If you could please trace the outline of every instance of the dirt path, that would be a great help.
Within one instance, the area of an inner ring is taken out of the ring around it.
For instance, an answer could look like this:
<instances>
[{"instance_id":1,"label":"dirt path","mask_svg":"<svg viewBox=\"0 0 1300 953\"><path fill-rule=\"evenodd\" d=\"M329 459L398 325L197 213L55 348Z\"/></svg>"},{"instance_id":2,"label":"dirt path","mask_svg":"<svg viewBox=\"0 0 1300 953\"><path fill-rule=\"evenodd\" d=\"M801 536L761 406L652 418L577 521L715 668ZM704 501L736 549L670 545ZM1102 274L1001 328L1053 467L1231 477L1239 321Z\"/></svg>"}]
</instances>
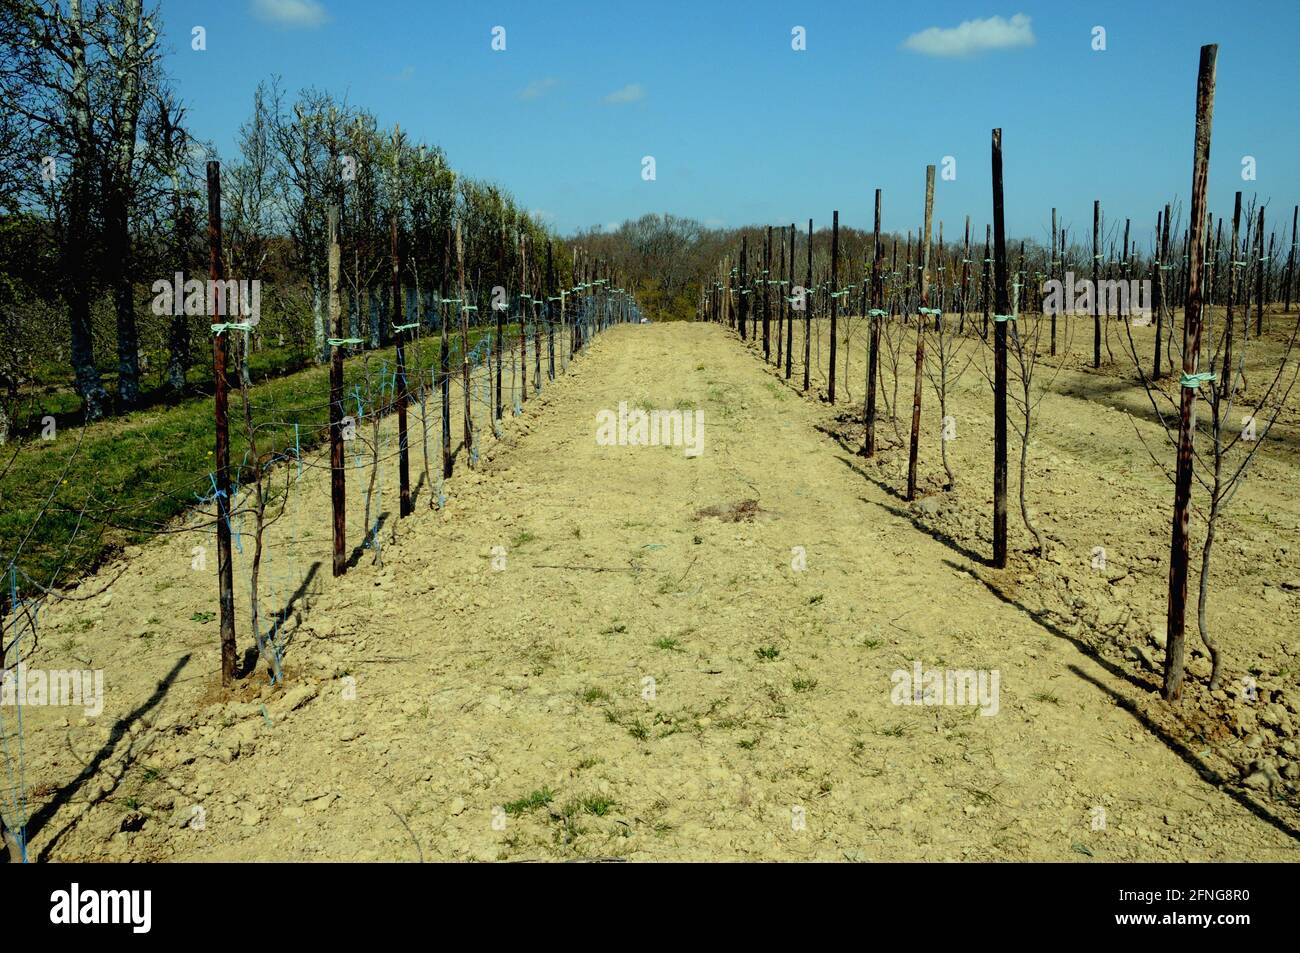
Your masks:
<instances>
[{"instance_id":1,"label":"dirt path","mask_svg":"<svg viewBox=\"0 0 1300 953\"><path fill-rule=\"evenodd\" d=\"M675 324L614 328L485 449L480 473L458 473L442 513L419 506L385 548L382 569L364 560L345 580L321 582L289 649L290 690L203 706L217 658L213 626L171 655L135 650L142 673L121 674L104 717L119 719L122 731L37 718L32 774L48 785L33 849L55 859L514 859L617 855L633 859L1070 860L1297 859L1296 840L1212 786L1122 705L1136 690L1118 673L995 596L972 575L973 559L916 528L903 504L822 431L832 414L778 383L720 327ZM596 414L620 405L703 411L704 452L690 457L679 447L598 446ZM924 669L997 671L996 715L968 705L899 705L891 678L917 661ZM139 568L116 587L144 586L177 559L182 542L167 542L138 555ZM737 523L696 513L710 506L725 514L750 499L760 511ZM178 672L151 703L147 695L182 650ZM105 623L85 638L123 638ZM40 664L55 665L57 637Z\"/></svg>"}]
</instances>

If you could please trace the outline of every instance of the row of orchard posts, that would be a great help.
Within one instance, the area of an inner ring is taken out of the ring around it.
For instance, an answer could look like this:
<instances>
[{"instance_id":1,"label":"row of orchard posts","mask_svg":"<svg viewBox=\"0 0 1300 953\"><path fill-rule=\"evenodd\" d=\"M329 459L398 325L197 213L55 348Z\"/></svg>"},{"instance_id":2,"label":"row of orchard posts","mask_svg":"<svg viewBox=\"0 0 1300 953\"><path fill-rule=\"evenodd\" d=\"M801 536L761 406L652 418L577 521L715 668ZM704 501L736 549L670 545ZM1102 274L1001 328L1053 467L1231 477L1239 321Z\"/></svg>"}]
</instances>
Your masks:
<instances>
[{"instance_id":1,"label":"row of orchard posts","mask_svg":"<svg viewBox=\"0 0 1300 953\"><path fill-rule=\"evenodd\" d=\"M1150 275L1155 338L1154 379L1181 354L1177 453L1169 574L1164 698L1176 701L1182 687L1197 386L1216 375L1200 373L1202 310L1211 300L1226 302L1224 368L1233 369L1232 342L1238 305L1243 308L1241 334L1250 336L1252 303L1256 338L1264 333L1264 305L1280 292L1286 312L1291 311L1300 207L1293 209L1290 246L1285 256L1276 256L1276 233L1266 241L1264 207L1245 217L1246 235L1242 236L1242 195L1236 193L1229 245L1223 249L1223 219L1215 232L1206 199L1217 46L1202 47L1198 74L1191 202L1181 256L1170 248L1171 205L1158 211L1153 252L1145 263L1130 240L1130 220L1125 220L1120 248L1104 249L1101 202L1094 202L1089 267L1082 273L1092 279L1092 366L1101 368L1103 345L1109 350L1109 332L1103 335L1103 316L1110 317L1099 290L1101 282ZM987 341L991 313L993 329L993 567L1008 566L1007 516L1008 340L1022 348L1016 321L1031 307L1051 315L1049 350L1058 354L1057 310L1046 310L1043 280L1062 282L1070 271L1066 229L1059 226L1054 208L1043 270L1029 271L1023 241L1014 270L1008 254L1004 208L1002 130L994 128L991 141L992 223L987 227L976 309L972 306L973 282L969 217L959 260L945 259L940 225L938 274L942 276L950 264L960 264L960 279L937 283L938 307L931 307L931 237L935 167L927 166L923 219L914 254L909 231L902 273L898 267L898 240L894 240L892 266L886 270L881 235L881 192L877 189L870 275L862 277L860 293L869 322L866 389L863 412L865 456L876 453L875 419L881 324L898 315L905 323L916 314L916 352L906 499L915 498L927 319L933 317L936 330L942 327L946 291L957 297L962 330L969 312L983 311L982 335ZM795 226L788 227L789 248L780 236L779 278L773 276L773 228L767 226L759 271L752 271L749 235L742 233L737 260L723 259L717 276L701 294L699 317L735 329L742 341L757 346L760 326L763 361L772 362L770 322L776 323L776 369L790 379L793 323L801 312L804 326L804 391L810 390L812 311L830 318L826 401L836 403L839 305L858 285L840 286L840 213L832 212L829 265L820 283L814 283L812 221L808 225L807 264L803 285L794 284ZM1172 344L1176 303L1183 303L1182 346ZM773 309L772 286L780 290ZM1213 386L1229 389L1227 379Z\"/></svg>"},{"instance_id":2,"label":"row of orchard posts","mask_svg":"<svg viewBox=\"0 0 1300 953\"><path fill-rule=\"evenodd\" d=\"M574 249L574 288L558 287L551 241L546 244L545 294L529 294L524 244L521 240L518 310L519 360L507 352L506 320L510 303L502 288L493 288L494 328L488 328L483 364L489 393L486 414L497 426L503 417L504 365L519 371L517 414L528 397L528 342L533 341L533 393L542 390L542 349L547 349L546 378L553 381L557 374L556 346L558 329L563 370L599 333L617 323L640 321L641 315L632 293L616 285L616 275L606 264ZM226 323L225 295L216 295L213 334L215 468L213 476L216 522L222 683L229 686L235 678L237 661L231 520L233 500L229 429L228 331L251 331L248 324ZM328 208L327 282L330 359L329 433L333 576L342 576L347 572L346 466L345 351L364 342L346 336L342 291L342 240L338 207ZM460 224L455 222L446 237L446 260L455 264L455 297L444 288L438 299L440 334L435 390L441 395L441 469L444 480L452 475L455 457L451 432L451 326L455 323L461 353L460 382L464 392L464 432L462 450L471 469L476 463L473 394L475 355L470 346L470 320L477 307L468 298ZM413 399L408 380L408 349L422 325L417 321L403 321L401 279L403 264L398 222L394 215L391 231L391 272L396 371L391 402L373 409L377 417L395 413L397 426L400 519L414 512L410 477L410 440L407 410ZM214 283L224 279L220 167L214 160L207 165L209 276Z\"/></svg>"},{"instance_id":3,"label":"row of orchard posts","mask_svg":"<svg viewBox=\"0 0 1300 953\"><path fill-rule=\"evenodd\" d=\"M1093 201L1090 241L1074 243L1056 208L1051 209L1051 232L1045 246L1030 249L1022 240L1017 257L1008 250L1008 269L1021 311L1035 309L1050 315L1049 356L1059 354L1060 322L1079 317L1072 307L1047 309L1048 282L1070 287L1086 278L1093 289L1086 316L1092 323L1091 365L1098 370L1113 357L1111 320L1120 315L1107 287L1146 284L1155 338L1151 364L1153 378L1166 378L1176 360L1180 342L1169 331L1188 288L1190 229L1175 242L1173 226L1180 214L1172 202L1155 211L1155 238L1150 252L1142 252L1132 237L1132 218L1108 227L1100 200ZM802 284L795 279L794 229L768 227L760 249L750 235L742 235L736 259L724 259L718 275L701 290L698 317L729 325L754 345L762 342L765 359L791 364L797 357L782 339L781 326L792 332L791 295L798 290L803 317L824 316L838 327L855 289L866 310L870 278L838 287L842 243L832 223L830 263L820 265L820 281L814 282L811 264ZM1243 336L1264 334L1266 302L1281 302L1288 313L1295 295L1300 205L1294 208L1289 230L1267 232L1264 207L1235 210L1231 236L1224 236L1225 223L1207 212L1203 230L1201 283L1209 301L1233 307ZM928 273L932 300L943 313L959 312L958 333L965 334L968 316L982 314L980 336L986 338L997 299L992 284L992 226L987 224L983 257L972 257L969 218L961 248L944 250L941 221L939 247ZM891 265L882 271L886 295L879 305L906 322L916 310L927 244L908 232L900 257L900 242L895 238ZM831 368L840 368L838 335L831 338ZM826 375L827 399L838 395L836 374ZM811 386L811 366L805 361L805 376ZM776 323L775 342L766 328Z\"/></svg>"}]
</instances>

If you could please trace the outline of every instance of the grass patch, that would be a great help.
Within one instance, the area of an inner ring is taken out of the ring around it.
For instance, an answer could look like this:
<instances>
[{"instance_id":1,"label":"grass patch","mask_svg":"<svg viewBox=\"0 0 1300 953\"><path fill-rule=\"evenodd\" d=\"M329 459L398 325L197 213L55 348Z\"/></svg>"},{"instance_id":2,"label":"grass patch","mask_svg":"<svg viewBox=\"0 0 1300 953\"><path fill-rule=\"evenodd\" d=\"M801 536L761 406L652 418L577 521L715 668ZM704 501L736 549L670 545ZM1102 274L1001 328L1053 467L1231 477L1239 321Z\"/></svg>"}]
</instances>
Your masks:
<instances>
[{"instance_id":1,"label":"grass patch","mask_svg":"<svg viewBox=\"0 0 1300 953\"><path fill-rule=\"evenodd\" d=\"M762 661L771 661L777 659L780 654L780 649L775 646L769 645L756 649L754 654Z\"/></svg>"},{"instance_id":2,"label":"grass patch","mask_svg":"<svg viewBox=\"0 0 1300 953\"><path fill-rule=\"evenodd\" d=\"M554 792L548 788L541 788L534 791L522 798L507 803L502 806L506 814L512 816L517 816L548 805L554 800Z\"/></svg>"},{"instance_id":3,"label":"grass patch","mask_svg":"<svg viewBox=\"0 0 1300 953\"><path fill-rule=\"evenodd\" d=\"M190 374L188 395L167 404L159 391L145 391L140 410L80 427L77 399L69 390L41 397L59 404L38 408L36 417L49 412L61 416L56 438L17 440L4 449L16 456L5 477L0 512L0 539L21 540L35 527L18 559L19 570L49 586L65 586L94 570L124 546L149 541L161 527L197 504L196 495L210 494L214 441L210 362L203 364L201 341L196 339L196 363ZM328 440L321 409L328 401L328 366L300 368L298 360L269 350L254 352L250 359L251 393L261 452L292 455L297 424L298 446L306 453ZM230 433L233 481L244 483L245 438L238 392L232 389ZM407 348L408 368L435 367L438 340L431 335ZM365 393L366 360L358 354L345 360L345 394L358 387ZM370 375L377 385L382 364L394 368L394 348L367 352ZM471 347L490 330L482 327L470 333ZM231 382L239 378L232 360Z\"/></svg>"}]
</instances>

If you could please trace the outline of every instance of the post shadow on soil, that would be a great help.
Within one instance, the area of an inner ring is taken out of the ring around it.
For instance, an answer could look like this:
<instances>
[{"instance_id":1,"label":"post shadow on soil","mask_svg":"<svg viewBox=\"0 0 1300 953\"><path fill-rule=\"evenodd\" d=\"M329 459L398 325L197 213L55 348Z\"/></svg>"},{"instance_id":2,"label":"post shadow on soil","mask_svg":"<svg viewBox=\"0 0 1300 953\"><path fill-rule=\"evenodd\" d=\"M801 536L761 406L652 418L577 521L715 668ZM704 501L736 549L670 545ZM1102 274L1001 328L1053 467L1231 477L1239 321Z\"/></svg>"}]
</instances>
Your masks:
<instances>
[{"instance_id":1,"label":"post shadow on soil","mask_svg":"<svg viewBox=\"0 0 1300 953\"><path fill-rule=\"evenodd\" d=\"M952 550L952 551L978 565L988 565L990 560L967 547L955 538L936 527L927 524L915 513L908 509L891 505L886 502L873 501L861 498L864 503L880 506L891 514L907 521L916 529ZM871 475L849 458L837 457L836 459L854 472L886 494L903 502L906 498L902 492ZM824 427L818 426L819 430L836 440L842 448L851 453L856 452L845 444L842 438Z\"/></svg>"},{"instance_id":2,"label":"post shadow on soil","mask_svg":"<svg viewBox=\"0 0 1300 953\"><path fill-rule=\"evenodd\" d=\"M131 725L160 703L175 682L181 670L193 656L188 653L179 658L164 678L160 680L149 698L128 714L115 722L103 746L72 781L58 790L50 801L33 814L27 823L27 837L29 843L50 823L59 809L73 798L88 780L96 775L100 767L113 753ZM78 819L72 819L45 844L37 860L45 862L60 839L76 825ZM118 788L136 758L130 756L124 763L122 772L109 788L89 803L97 804Z\"/></svg>"},{"instance_id":3,"label":"post shadow on soil","mask_svg":"<svg viewBox=\"0 0 1300 953\"><path fill-rule=\"evenodd\" d=\"M283 622L293 610L299 599L307 594L322 564L321 560L313 562L302 581L286 603L278 612L273 613L268 617L277 620L277 627L282 626ZM236 676L240 678L252 674L255 670L261 654L255 645L248 648L241 660ZM287 651L293 640L292 632L282 643L282 654L287 655Z\"/></svg>"},{"instance_id":4,"label":"post shadow on soil","mask_svg":"<svg viewBox=\"0 0 1300 953\"><path fill-rule=\"evenodd\" d=\"M1201 779L1230 797L1257 817L1293 839L1300 840L1300 830L1242 792L1230 786L1228 780L1200 760L1189 748L1142 712L1128 699L1077 666L1072 664L1066 667L1075 675L1090 683L1112 698L1116 705L1128 712L1169 749L1197 772Z\"/></svg>"},{"instance_id":5,"label":"post shadow on soil","mask_svg":"<svg viewBox=\"0 0 1300 953\"><path fill-rule=\"evenodd\" d=\"M368 529L362 542L355 547L346 564L347 569L355 568L358 564L361 557L368 549L370 541L377 537L390 515L390 511L385 511L379 514L373 530Z\"/></svg>"},{"instance_id":6,"label":"post shadow on soil","mask_svg":"<svg viewBox=\"0 0 1300 953\"><path fill-rule=\"evenodd\" d=\"M873 476L849 457L837 457L836 459L865 480L873 485L886 494L899 500L905 500L903 492ZM832 439L844 452L853 456L859 456L858 448L849 444L846 438L827 427L819 424L814 428Z\"/></svg>"},{"instance_id":7,"label":"post shadow on soil","mask_svg":"<svg viewBox=\"0 0 1300 953\"><path fill-rule=\"evenodd\" d=\"M987 580L974 573L970 573L968 568L945 558L944 564L957 571L966 573L979 582L1000 601L1018 610L1029 617L1033 622L1053 635L1070 643L1077 649L1117 679L1127 682L1135 688L1145 692L1158 687L1154 682L1144 682L1119 665L1106 659L1092 646L1061 628L1043 611L1031 609L1018 600L1007 595Z\"/></svg>"}]
</instances>

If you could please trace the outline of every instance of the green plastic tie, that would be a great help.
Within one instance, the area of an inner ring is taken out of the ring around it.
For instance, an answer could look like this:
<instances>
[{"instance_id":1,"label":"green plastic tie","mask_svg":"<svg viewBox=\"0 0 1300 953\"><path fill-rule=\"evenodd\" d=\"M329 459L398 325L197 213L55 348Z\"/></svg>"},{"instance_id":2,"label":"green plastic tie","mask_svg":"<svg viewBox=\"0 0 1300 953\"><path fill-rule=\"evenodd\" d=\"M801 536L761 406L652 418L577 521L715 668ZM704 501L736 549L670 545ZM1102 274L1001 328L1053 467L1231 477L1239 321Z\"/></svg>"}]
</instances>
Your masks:
<instances>
[{"instance_id":1,"label":"green plastic tie","mask_svg":"<svg viewBox=\"0 0 1300 953\"><path fill-rule=\"evenodd\" d=\"M326 341L330 347L351 346L364 344L365 340L361 338L330 338Z\"/></svg>"},{"instance_id":2,"label":"green plastic tie","mask_svg":"<svg viewBox=\"0 0 1300 953\"><path fill-rule=\"evenodd\" d=\"M419 321L398 326L396 325L391 326L391 330L395 333L400 333L409 330L419 328L420 326Z\"/></svg>"},{"instance_id":3,"label":"green plastic tie","mask_svg":"<svg viewBox=\"0 0 1300 953\"><path fill-rule=\"evenodd\" d=\"M880 309L874 308L869 311L869 316L874 317L880 317L887 316L887 311Z\"/></svg>"},{"instance_id":4,"label":"green plastic tie","mask_svg":"<svg viewBox=\"0 0 1300 953\"><path fill-rule=\"evenodd\" d=\"M219 335L229 330L242 331L246 333L251 332L253 328L253 324L245 323L231 322L211 325L212 334Z\"/></svg>"},{"instance_id":5,"label":"green plastic tie","mask_svg":"<svg viewBox=\"0 0 1300 953\"><path fill-rule=\"evenodd\" d=\"M1189 375L1183 372L1180 376L1180 386L1184 388L1193 389L1197 389L1201 383L1217 381L1217 372L1201 372Z\"/></svg>"},{"instance_id":6,"label":"green plastic tie","mask_svg":"<svg viewBox=\"0 0 1300 953\"><path fill-rule=\"evenodd\" d=\"M1017 317L1014 315L1008 315L994 314L994 321L1000 323L1010 321L1016 321Z\"/></svg>"}]
</instances>

